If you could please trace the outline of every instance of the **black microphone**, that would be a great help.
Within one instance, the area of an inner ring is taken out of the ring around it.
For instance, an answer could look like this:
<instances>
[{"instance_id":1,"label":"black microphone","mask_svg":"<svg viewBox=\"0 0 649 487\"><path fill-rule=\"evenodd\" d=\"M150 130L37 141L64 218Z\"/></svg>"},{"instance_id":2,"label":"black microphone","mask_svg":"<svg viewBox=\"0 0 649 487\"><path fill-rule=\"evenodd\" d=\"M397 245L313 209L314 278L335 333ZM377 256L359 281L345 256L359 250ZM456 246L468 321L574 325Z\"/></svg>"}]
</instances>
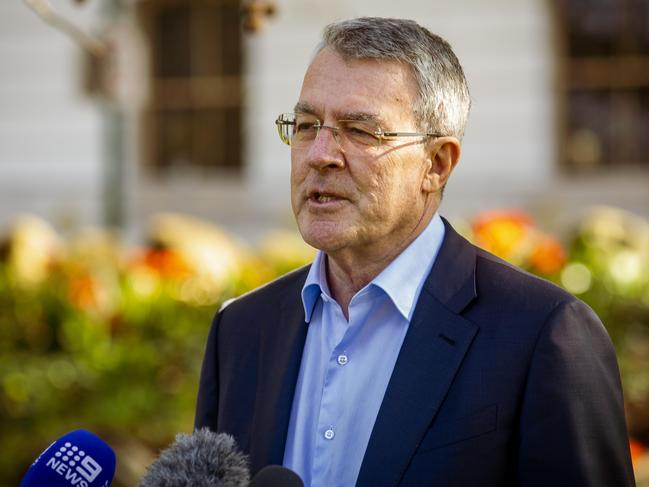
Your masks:
<instances>
[{"instance_id":1,"label":"black microphone","mask_svg":"<svg viewBox=\"0 0 649 487\"><path fill-rule=\"evenodd\" d=\"M192 435L178 434L173 444L162 451L157 460L150 465L139 487L247 487L250 480L248 457L239 451L233 438L229 435L222 433L215 433L206 428L195 431Z\"/></svg>"},{"instance_id":2,"label":"black microphone","mask_svg":"<svg viewBox=\"0 0 649 487\"><path fill-rule=\"evenodd\" d=\"M249 487L304 487L304 484L300 477L293 471L285 467L277 465L270 465L263 468L252 478Z\"/></svg>"}]
</instances>

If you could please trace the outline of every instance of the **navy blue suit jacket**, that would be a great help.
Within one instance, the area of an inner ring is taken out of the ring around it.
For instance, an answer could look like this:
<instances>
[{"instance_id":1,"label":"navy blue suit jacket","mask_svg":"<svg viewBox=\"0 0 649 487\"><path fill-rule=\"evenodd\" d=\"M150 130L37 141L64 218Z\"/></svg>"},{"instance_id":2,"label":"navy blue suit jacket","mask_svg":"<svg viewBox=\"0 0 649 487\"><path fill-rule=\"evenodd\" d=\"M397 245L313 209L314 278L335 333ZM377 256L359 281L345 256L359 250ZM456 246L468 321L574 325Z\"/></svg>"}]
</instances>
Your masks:
<instances>
[{"instance_id":1,"label":"navy blue suit jacket","mask_svg":"<svg viewBox=\"0 0 649 487\"><path fill-rule=\"evenodd\" d=\"M429 486L630 486L634 485L616 356L607 334L598 318L585 304L554 285L525 273L463 240L445 220L446 234L440 253L422 291L369 440L358 479L357 486ZM208 340L198 395L196 426L232 434L241 448L250 455L253 474L265 465L282 463L291 407L307 330L300 293L309 268L302 268L231 302L216 315ZM363 404L359 404L354 414L363 414Z\"/></svg>"}]
</instances>

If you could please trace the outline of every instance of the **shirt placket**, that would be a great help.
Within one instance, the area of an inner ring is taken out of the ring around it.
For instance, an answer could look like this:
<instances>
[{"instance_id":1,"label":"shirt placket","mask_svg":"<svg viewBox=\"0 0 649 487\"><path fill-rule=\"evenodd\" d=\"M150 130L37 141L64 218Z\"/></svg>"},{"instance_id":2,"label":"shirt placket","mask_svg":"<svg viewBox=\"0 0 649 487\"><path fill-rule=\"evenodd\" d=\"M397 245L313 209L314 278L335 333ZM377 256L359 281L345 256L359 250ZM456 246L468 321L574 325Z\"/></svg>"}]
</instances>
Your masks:
<instances>
[{"instance_id":1,"label":"shirt placket","mask_svg":"<svg viewBox=\"0 0 649 487\"><path fill-rule=\"evenodd\" d=\"M333 336L342 338L332 340L324 377L321 402L316 432L313 466L313 480L312 487L333 487L337 472L331 471L334 461L340 448L344 448L346 432L338 430L341 426L338 421L345 409L350 407L349 399L345 386L346 367L350 360L347 350L351 339L358 332L355 316L361 316L369 311L370 304L367 299L358 299L350 304L348 325L343 325L346 321L338 304L330 300L325 300L325 306L330 307L325 311L330 314L331 322L336 329L332 331Z\"/></svg>"}]
</instances>

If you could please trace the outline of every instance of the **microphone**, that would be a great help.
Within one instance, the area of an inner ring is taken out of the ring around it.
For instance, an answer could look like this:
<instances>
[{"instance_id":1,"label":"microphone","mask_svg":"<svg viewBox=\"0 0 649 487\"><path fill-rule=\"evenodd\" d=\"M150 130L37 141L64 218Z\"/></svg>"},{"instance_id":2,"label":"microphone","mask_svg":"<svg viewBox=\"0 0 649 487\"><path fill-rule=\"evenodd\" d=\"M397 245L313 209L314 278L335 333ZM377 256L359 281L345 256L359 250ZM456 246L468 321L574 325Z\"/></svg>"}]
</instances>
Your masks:
<instances>
[{"instance_id":1,"label":"microphone","mask_svg":"<svg viewBox=\"0 0 649 487\"><path fill-rule=\"evenodd\" d=\"M293 471L285 467L277 465L270 465L261 469L252 479L248 487L304 487L304 484L300 477Z\"/></svg>"},{"instance_id":2,"label":"microphone","mask_svg":"<svg viewBox=\"0 0 649 487\"><path fill-rule=\"evenodd\" d=\"M112 481L115 473L116 457L112 449L96 435L88 431L79 429L68 433L57 440L44 450L31 466L23 478L20 487L108 487Z\"/></svg>"},{"instance_id":3,"label":"microphone","mask_svg":"<svg viewBox=\"0 0 649 487\"><path fill-rule=\"evenodd\" d=\"M161 452L158 459L150 465L139 487L247 487L250 479L247 456L239 451L232 436L222 433L214 433L207 428L203 428L195 431L192 435L178 434L173 444Z\"/></svg>"}]
</instances>

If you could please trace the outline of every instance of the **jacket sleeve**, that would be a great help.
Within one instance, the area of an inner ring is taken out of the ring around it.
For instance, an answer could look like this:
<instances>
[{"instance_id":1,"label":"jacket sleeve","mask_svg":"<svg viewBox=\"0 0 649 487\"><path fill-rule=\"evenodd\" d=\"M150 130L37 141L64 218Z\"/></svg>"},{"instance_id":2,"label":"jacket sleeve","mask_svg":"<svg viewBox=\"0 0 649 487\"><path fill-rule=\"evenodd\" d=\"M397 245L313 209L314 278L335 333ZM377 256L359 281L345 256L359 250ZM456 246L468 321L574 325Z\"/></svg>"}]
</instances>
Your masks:
<instances>
[{"instance_id":1,"label":"jacket sleeve","mask_svg":"<svg viewBox=\"0 0 649 487\"><path fill-rule=\"evenodd\" d=\"M531 361L524 393L520 418L519 459L519 479L522 486L544 486L559 485L617 487L635 485L629 450L628 435L625 422L622 391L614 349L602 324L593 311L580 301L574 300L559 305L549 317L539 334Z\"/></svg>"},{"instance_id":2,"label":"jacket sleeve","mask_svg":"<svg viewBox=\"0 0 649 487\"><path fill-rule=\"evenodd\" d=\"M201 371L198 394L194 427L196 429L207 427L213 431L217 431L218 417L219 391L218 341L218 329L222 311L220 311L214 318L209 333Z\"/></svg>"}]
</instances>

